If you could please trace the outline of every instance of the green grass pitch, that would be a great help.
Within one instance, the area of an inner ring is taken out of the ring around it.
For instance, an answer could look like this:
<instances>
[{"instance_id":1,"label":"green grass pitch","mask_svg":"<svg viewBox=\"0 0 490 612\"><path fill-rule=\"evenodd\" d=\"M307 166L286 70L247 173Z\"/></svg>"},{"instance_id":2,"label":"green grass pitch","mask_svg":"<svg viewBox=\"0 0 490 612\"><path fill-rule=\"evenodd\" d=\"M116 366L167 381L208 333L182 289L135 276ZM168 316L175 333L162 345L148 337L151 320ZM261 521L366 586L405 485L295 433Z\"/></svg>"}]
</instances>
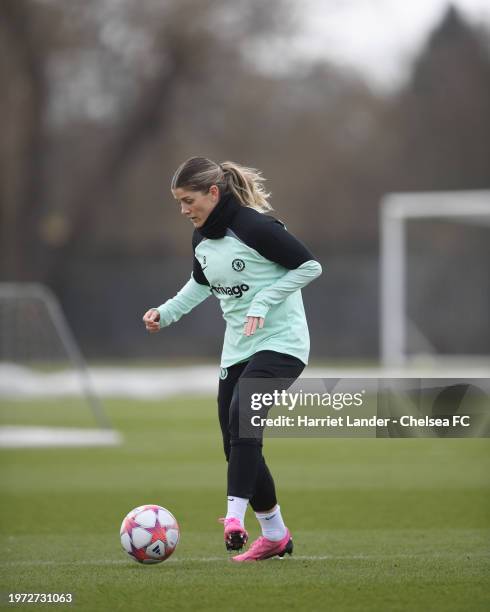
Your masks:
<instances>
[{"instance_id":1,"label":"green grass pitch","mask_svg":"<svg viewBox=\"0 0 490 612\"><path fill-rule=\"evenodd\" d=\"M106 401L106 409L126 442L119 448L81 449L5 450L0 452L2 502L0 506L1 527L0 590L4 607L7 592L73 592L76 609L91 611L140 610L228 610L432 611L489 610L490 458L488 439L268 439L264 451L275 477L284 517L293 534L295 548L293 557L240 566L230 563L222 540L222 526L216 521L225 511L225 468L214 399L182 397L160 402ZM181 525L181 541L171 560L155 566L140 566L123 553L119 540L119 526L124 515L136 505L155 502L172 510ZM30 418L20 410L3 412L2 422L29 422ZM257 522L249 509L246 522L252 538L258 535ZM54 606L28 604L21 608L66 608L61 604Z\"/></svg>"}]
</instances>

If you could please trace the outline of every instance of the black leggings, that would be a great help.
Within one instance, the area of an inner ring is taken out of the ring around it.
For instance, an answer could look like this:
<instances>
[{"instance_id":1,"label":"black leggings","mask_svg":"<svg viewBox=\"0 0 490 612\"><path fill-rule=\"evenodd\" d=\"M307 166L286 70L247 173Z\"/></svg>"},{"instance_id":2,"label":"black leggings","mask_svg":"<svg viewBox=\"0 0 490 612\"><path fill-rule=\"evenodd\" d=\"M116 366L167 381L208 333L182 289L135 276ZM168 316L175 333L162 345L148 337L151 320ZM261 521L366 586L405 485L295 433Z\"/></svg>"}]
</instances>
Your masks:
<instances>
[{"instance_id":1,"label":"black leggings","mask_svg":"<svg viewBox=\"0 0 490 612\"><path fill-rule=\"evenodd\" d=\"M271 378L290 379L289 385L274 384L274 388L280 390L287 388L303 371L305 364L293 356L272 351L259 351L249 361L233 365L223 372L219 383L218 410L225 455L228 462L228 476L227 489L228 495L249 499L251 507L257 512L264 512L274 507L277 502L274 481L262 454L262 438L239 438L239 409L238 382L239 378Z\"/></svg>"}]
</instances>

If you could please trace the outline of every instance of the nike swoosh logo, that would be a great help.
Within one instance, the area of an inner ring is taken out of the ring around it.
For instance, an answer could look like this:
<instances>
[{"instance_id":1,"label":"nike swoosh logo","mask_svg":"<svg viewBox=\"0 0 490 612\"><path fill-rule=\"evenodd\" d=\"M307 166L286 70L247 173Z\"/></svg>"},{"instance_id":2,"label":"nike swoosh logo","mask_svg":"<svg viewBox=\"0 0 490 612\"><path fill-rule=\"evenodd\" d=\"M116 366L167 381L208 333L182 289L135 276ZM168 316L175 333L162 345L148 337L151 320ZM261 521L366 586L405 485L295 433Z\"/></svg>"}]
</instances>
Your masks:
<instances>
[{"instance_id":1,"label":"nike swoosh logo","mask_svg":"<svg viewBox=\"0 0 490 612\"><path fill-rule=\"evenodd\" d=\"M234 498L228 498L228 501L234 501Z\"/></svg>"},{"instance_id":2,"label":"nike swoosh logo","mask_svg":"<svg viewBox=\"0 0 490 612\"><path fill-rule=\"evenodd\" d=\"M275 517L275 514L269 517L265 517L264 516L265 520L270 520Z\"/></svg>"}]
</instances>

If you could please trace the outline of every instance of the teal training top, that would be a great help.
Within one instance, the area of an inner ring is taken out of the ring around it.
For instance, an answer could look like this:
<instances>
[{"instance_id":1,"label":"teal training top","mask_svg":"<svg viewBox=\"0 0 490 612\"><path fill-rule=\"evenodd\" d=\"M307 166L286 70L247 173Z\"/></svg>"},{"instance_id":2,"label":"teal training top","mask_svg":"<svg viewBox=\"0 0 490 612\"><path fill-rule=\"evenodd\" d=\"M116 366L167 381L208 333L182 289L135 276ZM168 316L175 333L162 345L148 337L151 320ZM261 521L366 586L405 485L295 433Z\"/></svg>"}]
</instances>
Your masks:
<instances>
[{"instance_id":1,"label":"teal training top","mask_svg":"<svg viewBox=\"0 0 490 612\"><path fill-rule=\"evenodd\" d=\"M269 350L293 355L307 365L310 345L308 329L300 289L321 274L321 267L306 247L286 230L283 224L272 217L243 206L230 194L226 194L212 211L203 227L194 231L193 239L194 261L192 277L176 296L158 307L161 327L168 326L212 294L219 300L226 326L220 367L225 368L248 359L258 351ZM254 335L244 336L244 327L247 316L265 317L264 328L257 328Z\"/></svg>"}]
</instances>

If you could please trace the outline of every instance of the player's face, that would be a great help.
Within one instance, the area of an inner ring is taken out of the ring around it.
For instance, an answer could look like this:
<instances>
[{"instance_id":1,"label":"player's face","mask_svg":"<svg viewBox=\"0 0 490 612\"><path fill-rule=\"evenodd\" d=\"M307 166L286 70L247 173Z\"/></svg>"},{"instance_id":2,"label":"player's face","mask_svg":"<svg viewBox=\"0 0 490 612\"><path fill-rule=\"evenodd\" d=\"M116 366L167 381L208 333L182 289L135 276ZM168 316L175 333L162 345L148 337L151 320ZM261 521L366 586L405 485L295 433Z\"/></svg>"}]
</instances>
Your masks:
<instances>
[{"instance_id":1,"label":"player's face","mask_svg":"<svg viewBox=\"0 0 490 612\"><path fill-rule=\"evenodd\" d=\"M182 215L190 220L194 227L199 228L203 226L209 215L219 201L219 190L217 186L213 184L207 193L199 191L194 191L183 188L177 188L172 191L174 197L180 204Z\"/></svg>"}]
</instances>

